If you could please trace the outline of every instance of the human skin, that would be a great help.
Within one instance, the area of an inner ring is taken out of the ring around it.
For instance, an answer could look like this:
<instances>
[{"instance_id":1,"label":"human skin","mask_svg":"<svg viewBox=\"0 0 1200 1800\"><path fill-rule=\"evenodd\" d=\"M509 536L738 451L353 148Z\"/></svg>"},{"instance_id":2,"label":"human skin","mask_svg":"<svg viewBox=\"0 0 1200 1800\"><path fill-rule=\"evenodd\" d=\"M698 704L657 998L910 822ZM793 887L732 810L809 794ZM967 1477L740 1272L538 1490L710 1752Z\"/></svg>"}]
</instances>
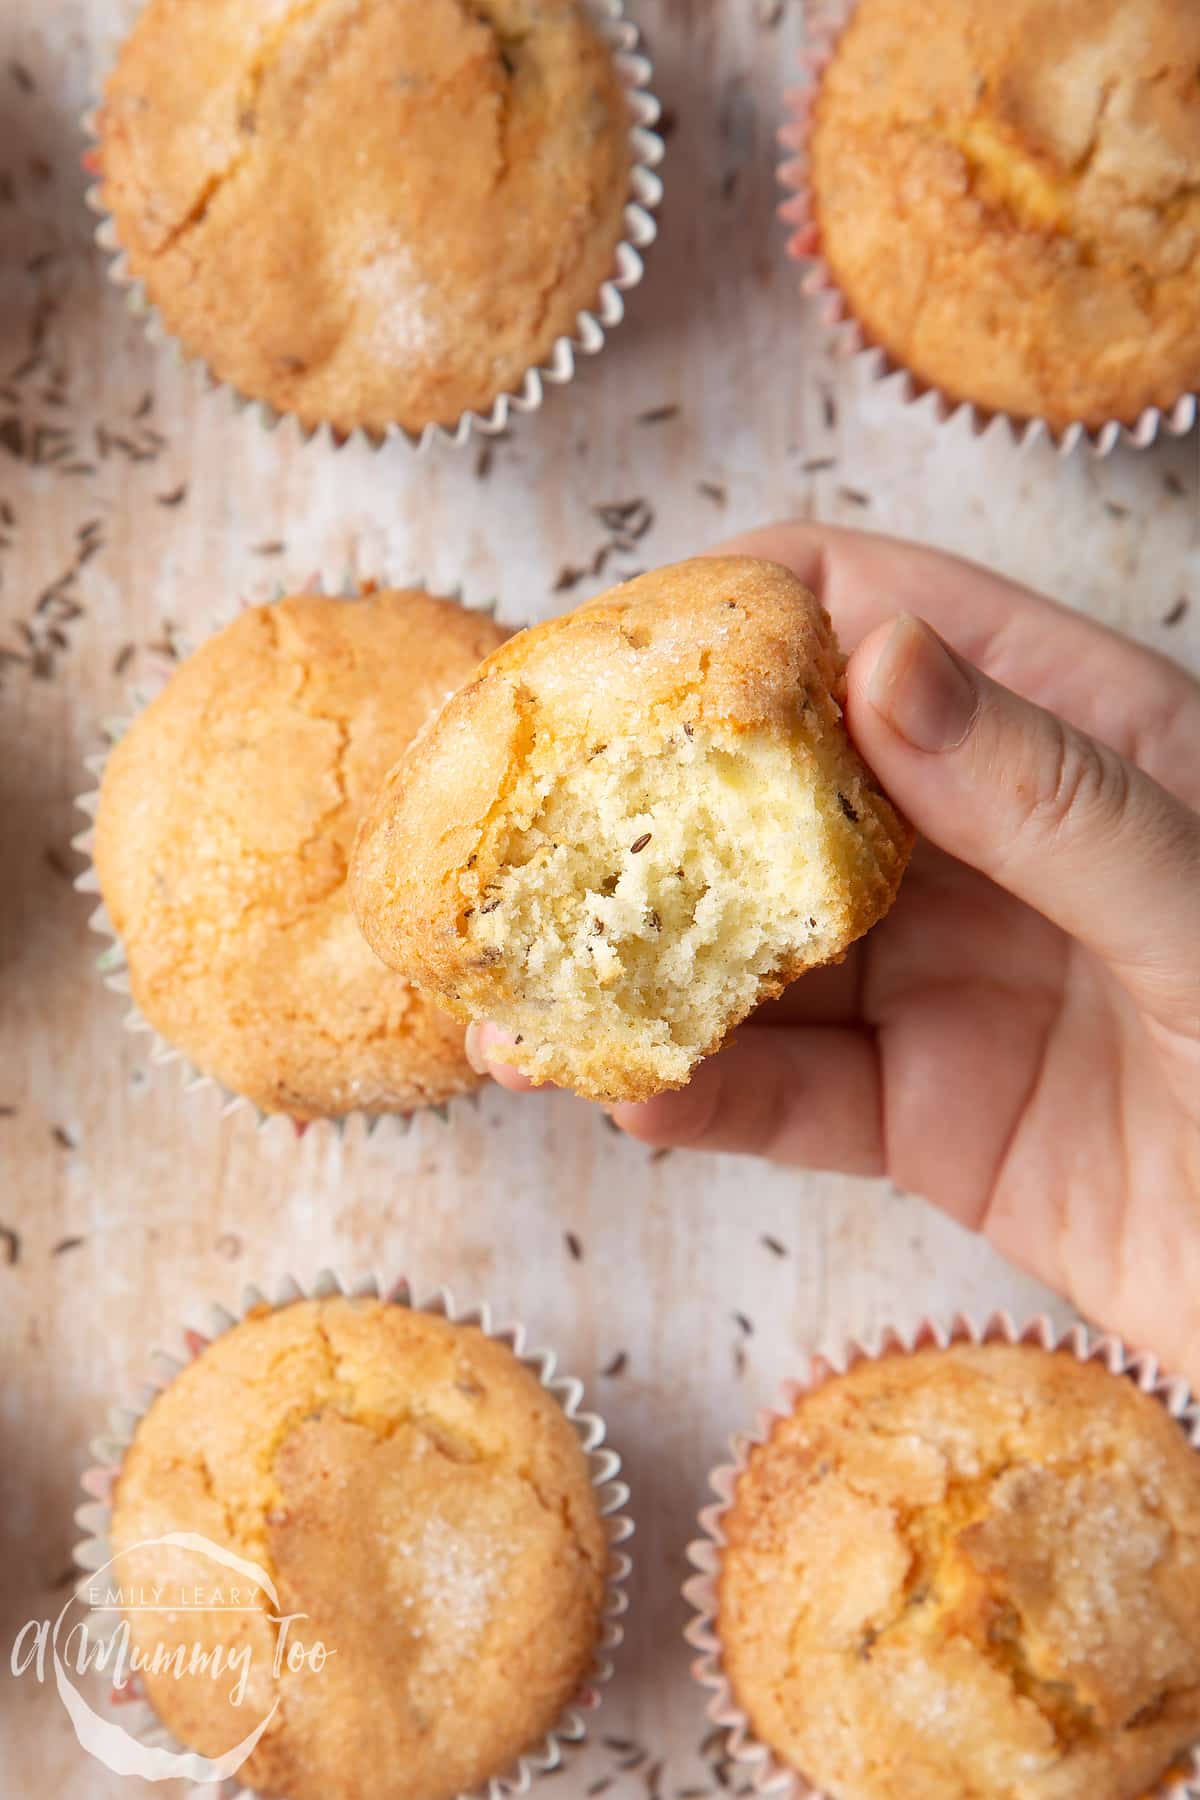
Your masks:
<instances>
[{"instance_id":1,"label":"human skin","mask_svg":"<svg viewBox=\"0 0 1200 1800\"><path fill-rule=\"evenodd\" d=\"M620 1128L647 1144L759 1155L781 1164L882 1177L925 1197L1070 1299L1079 1310L1200 1383L1200 683L1170 661L1045 598L962 560L893 540L826 527L780 524L721 547L787 563L827 606L849 656L847 721L860 751L921 836L894 909L839 967L810 974L763 1010L680 1091L612 1111ZM468 1052L506 1087L527 1085L487 1055L490 1025L469 1033Z\"/></svg>"}]
</instances>

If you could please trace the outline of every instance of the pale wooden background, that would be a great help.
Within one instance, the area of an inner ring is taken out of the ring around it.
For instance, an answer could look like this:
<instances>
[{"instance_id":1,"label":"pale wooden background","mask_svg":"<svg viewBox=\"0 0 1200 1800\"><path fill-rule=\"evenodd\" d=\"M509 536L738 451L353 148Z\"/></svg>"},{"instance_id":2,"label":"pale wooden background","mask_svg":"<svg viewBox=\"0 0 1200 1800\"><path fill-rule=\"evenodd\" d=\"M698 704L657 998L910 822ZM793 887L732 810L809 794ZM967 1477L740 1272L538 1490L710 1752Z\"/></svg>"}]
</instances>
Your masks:
<instances>
[{"instance_id":1,"label":"pale wooden background","mask_svg":"<svg viewBox=\"0 0 1200 1800\"><path fill-rule=\"evenodd\" d=\"M157 664L175 629L198 631L236 595L325 566L464 584L514 622L554 611L560 570L588 563L607 535L596 507L643 497L654 512L635 562L663 563L771 516L794 513L892 529L961 550L1034 582L1194 664L1200 660L1196 551L1200 501L1195 440L1100 463L941 428L828 360L800 306L774 215L773 132L802 31L795 0L642 0L671 132L662 238L610 350L480 464L476 453L329 453L261 433L149 346L108 285L82 201L78 114L136 8L135 0L9 0L0 11L0 648L30 658L0 667L0 1226L0 1397L0 1794L107 1800L133 1788L85 1760L53 1695L6 1673L14 1630L62 1605L87 1436L180 1321L286 1270L378 1267L493 1301L558 1347L608 1418L635 1492L640 1571L627 1651L595 1731L647 1747L643 1760L597 1743L557 1784L573 1800L612 1772L615 1797L709 1786L700 1695L689 1684L678 1585L707 1466L810 1347L929 1309L1036 1306L1040 1293L943 1220L878 1184L797 1175L679 1154L656 1160L569 1097L504 1098L373 1137L221 1119L215 1096L184 1096L172 1071L148 1071L92 967L95 945L68 879L82 761L131 678ZM622 1350L628 1365L618 1378L597 1375Z\"/></svg>"}]
</instances>

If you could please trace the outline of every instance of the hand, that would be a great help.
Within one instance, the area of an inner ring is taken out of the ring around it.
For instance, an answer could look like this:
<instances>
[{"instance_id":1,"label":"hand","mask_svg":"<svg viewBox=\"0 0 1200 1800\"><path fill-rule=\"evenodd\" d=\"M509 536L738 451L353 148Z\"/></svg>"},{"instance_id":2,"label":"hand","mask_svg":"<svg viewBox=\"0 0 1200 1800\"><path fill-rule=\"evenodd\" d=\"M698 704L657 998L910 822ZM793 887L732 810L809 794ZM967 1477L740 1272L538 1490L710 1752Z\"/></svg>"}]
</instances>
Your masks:
<instances>
[{"instance_id":1,"label":"hand","mask_svg":"<svg viewBox=\"0 0 1200 1800\"><path fill-rule=\"evenodd\" d=\"M1041 597L956 558L864 534L797 525L769 528L722 547L787 563L829 608L849 659L847 721L860 751L922 836L893 911L837 968L809 974L740 1030L734 1043L698 1068L687 1089L612 1110L619 1127L653 1145L752 1153L783 1163L880 1177L923 1195L1070 1298L1079 1309L1200 1383L1200 685L1168 661ZM485 1059L490 1026L471 1029L474 1054ZM490 1070L507 1087L528 1085L504 1064Z\"/></svg>"}]
</instances>

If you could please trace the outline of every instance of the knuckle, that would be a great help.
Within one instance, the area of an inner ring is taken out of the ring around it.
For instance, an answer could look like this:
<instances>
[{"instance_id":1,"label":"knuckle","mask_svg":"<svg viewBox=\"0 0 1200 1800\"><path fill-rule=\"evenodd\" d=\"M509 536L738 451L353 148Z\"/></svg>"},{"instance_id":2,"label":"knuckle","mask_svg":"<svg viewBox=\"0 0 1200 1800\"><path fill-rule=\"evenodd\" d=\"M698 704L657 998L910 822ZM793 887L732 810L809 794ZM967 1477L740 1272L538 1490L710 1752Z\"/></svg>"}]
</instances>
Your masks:
<instances>
[{"instance_id":1,"label":"knuckle","mask_svg":"<svg viewBox=\"0 0 1200 1800\"><path fill-rule=\"evenodd\" d=\"M1130 795L1129 771L1120 758L1095 742L1055 720L1051 753L1040 760L1028 809L1028 823L1041 835L1053 839L1082 827L1090 831L1117 824L1127 812Z\"/></svg>"}]
</instances>

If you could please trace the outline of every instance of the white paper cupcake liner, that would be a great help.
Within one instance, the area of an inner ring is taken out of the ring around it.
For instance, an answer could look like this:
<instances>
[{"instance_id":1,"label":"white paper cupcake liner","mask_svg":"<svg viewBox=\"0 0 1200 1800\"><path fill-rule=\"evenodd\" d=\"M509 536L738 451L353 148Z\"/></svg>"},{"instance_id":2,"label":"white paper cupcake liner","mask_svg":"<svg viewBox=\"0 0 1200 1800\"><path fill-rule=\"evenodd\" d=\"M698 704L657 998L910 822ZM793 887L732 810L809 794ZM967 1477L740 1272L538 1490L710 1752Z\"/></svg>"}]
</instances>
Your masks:
<instances>
[{"instance_id":1,"label":"white paper cupcake liner","mask_svg":"<svg viewBox=\"0 0 1200 1800\"><path fill-rule=\"evenodd\" d=\"M624 316L626 294L643 280L643 254L658 236L653 213L661 203L663 188L657 171L666 147L654 129L662 110L651 89L652 65L640 46L640 30L625 15L625 0L582 0L587 15L611 51L628 104L631 166L623 236L614 250L613 269L592 307L577 313L574 333L557 337L546 360L527 371L519 387L498 396L487 412L466 411L452 426L431 423L415 433L395 422L379 435L361 427L342 435L327 422L306 429L293 414L282 412L218 379L201 356L191 355L167 327L140 280L133 276L102 197L102 181L97 180L86 192L87 205L100 217L94 240L110 256L109 277L126 292L128 310L144 319L151 341L170 348L178 360L195 367L207 388L225 390L237 411L251 411L268 430L290 419L303 442L321 442L334 449L355 441L377 449L398 438L424 453L438 440L463 447L474 433L493 435L505 431L512 415L539 411L548 385L563 386L572 381L579 356L595 356ZM93 146L84 156L84 171L94 176L100 173L95 107L82 116L83 130Z\"/></svg>"},{"instance_id":2,"label":"white paper cupcake liner","mask_svg":"<svg viewBox=\"0 0 1200 1800\"><path fill-rule=\"evenodd\" d=\"M254 1115L259 1132L281 1118L299 1135L313 1126L330 1126L341 1136L359 1118L368 1137L384 1124L405 1134L417 1118L428 1115L446 1124L451 1106L477 1103L481 1089L474 1085L440 1103L414 1107L410 1112L371 1112L353 1108L345 1114L301 1122L285 1112L265 1112L246 1096L234 1092L200 1069L178 1048L156 1031L134 1002L124 947L100 895L100 886L93 860L95 837L94 823L70 840L72 848L88 858L87 866L72 882L76 891L99 899L87 923L106 943L94 961L104 985L129 1003L122 1020L124 1030L148 1039L147 1060L152 1067L174 1067L186 1092L214 1091L222 1097L221 1117L247 1110ZM99 808L101 783L109 755L140 713L167 686L177 665L199 646L182 633L173 640L177 661L160 669L151 680L132 685L127 691L127 710L99 723L106 748L82 759L95 784L74 801L75 808L94 821ZM247 607L302 593L320 593L351 601L376 588L408 588L437 593L423 577L400 582L384 576L372 579L324 572L290 583L273 580L268 593L233 604L225 616L214 617L212 635L227 625ZM466 599L461 588L437 596L453 600L470 611L494 613L495 598L477 603Z\"/></svg>"},{"instance_id":3,"label":"white paper cupcake liner","mask_svg":"<svg viewBox=\"0 0 1200 1800\"><path fill-rule=\"evenodd\" d=\"M788 255L805 267L800 292L815 304L836 355L856 362L868 379L884 383L900 404L918 406L941 424L965 414L976 434L997 432L1023 449L1043 440L1051 441L1060 455L1067 456L1084 442L1095 456L1106 457L1119 443L1141 449L1153 444L1160 434L1179 437L1191 430L1197 419L1198 395L1186 392L1168 409L1147 407L1132 426L1113 419L1095 427L1076 422L1057 429L1044 419L1018 417L963 401L918 377L874 341L858 319L821 250L819 226L810 181L809 141L812 111L822 78L854 9L855 0L810 0L807 18L807 46L800 59L805 84L787 91L784 102L791 117L777 135L788 155L779 166L778 179L790 196L779 208L780 216L791 229Z\"/></svg>"},{"instance_id":4,"label":"white paper cupcake liner","mask_svg":"<svg viewBox=\"0 0 1200 1800\"><path fill-rule=\"evenodd\" d=\"M418 1302L407 1278L385 1283L373 1275L354 1280L323 1269L306 1286L293 1276L283 1278L271 1299L255 1286L247 1287L236 1313L218 1305L209 1308L203 1329L184 1329L182 1354L155 1353L156 1372L130 1405L110 1411L108 1431L91 1442L93 1461L80 1482L87 1497L74 1516L87 1535L74 1551L74 1562L83 1573L76 1592L86 1588L88 1576L111 1562L111 1498L124 1456L145 1413L157 1395L214 1340L261 1306L280 1308L299 1300L338 1296L377 1298L465 1325L476 1325L486 1336L505 1345L555 1399L576 1432L586 1458L609 1545L602 1623L592 1664L581 1687L552 1729L505 1770L457 1800L499 1800L528 1791L536 1777L558 1768L587 1738L587 1715L596 1710L613 1670L613 1656L625 1637L622 1619L629 1606L626 1584L633 1563L623 1546L633 1534L634 1524L626 1512L630 1489L620 1478L621 1457L604 1443L606 1428L601 1416L583 1408L583 1382L559 1372L554 1351L529 1348L524 1325L497 1326L488 1303L460 1309L445 1288ZM121 1696L120 1725L141 1743L180 1754L184 1751L144 1698ZM234 1779L219 1790L223 1800L258 1800L255 1792Z\"/></svg>"},{"instance_id":5,"label":"white paper cupcake liner","mask_svg":"<svg viewBox=\"0 0 1200 1800\"><path fill-rule=\"evenodd\" d=\"M830 1800L829 1796L776 1756L755 1734L747 1715L738 1703L723 1666L717 1625L719 1576L724 1544L723 1519L753 1447L766 1443L776 1425L791 1416L800 1398L864 1361L961 1343L1029 1344L1104 1365L1114 1375L1125 1376L1160 1403L1179 1422L1192 1446L1200 1451L1200 1406L1185 1380L1163 1373L1151 1354L1129 1351L1115 1334L1096 1334L1080 1323L1058 1331L1047 1315L1037 1315L1019 1327L1007 1312L995 1312L980 1322L959 1313L948 1324L926 1317L908 1335L889 1327L874 1345L853 1339L837 1357L812 1356L805 1377L785 1385L778 1408L760 1413L751 1432L732 1441L732 1460L714 1469L708 1481L719 1500L699 1513L702 1535L687 1546L687 1558L698 1572L685 1583L683 1594L694 1614L684 1632L687 1640L699 1654L691 1665L694 1679L711 1694L705 1710L713 1725L726 1733L726 1753L733 1762L745 1766L754 1791L794 1800ZM1143 1800L1200 1800L1200 1748L1190 1751L1188 1771L1157 1784Z\"/></svg>"}]
</instances>

